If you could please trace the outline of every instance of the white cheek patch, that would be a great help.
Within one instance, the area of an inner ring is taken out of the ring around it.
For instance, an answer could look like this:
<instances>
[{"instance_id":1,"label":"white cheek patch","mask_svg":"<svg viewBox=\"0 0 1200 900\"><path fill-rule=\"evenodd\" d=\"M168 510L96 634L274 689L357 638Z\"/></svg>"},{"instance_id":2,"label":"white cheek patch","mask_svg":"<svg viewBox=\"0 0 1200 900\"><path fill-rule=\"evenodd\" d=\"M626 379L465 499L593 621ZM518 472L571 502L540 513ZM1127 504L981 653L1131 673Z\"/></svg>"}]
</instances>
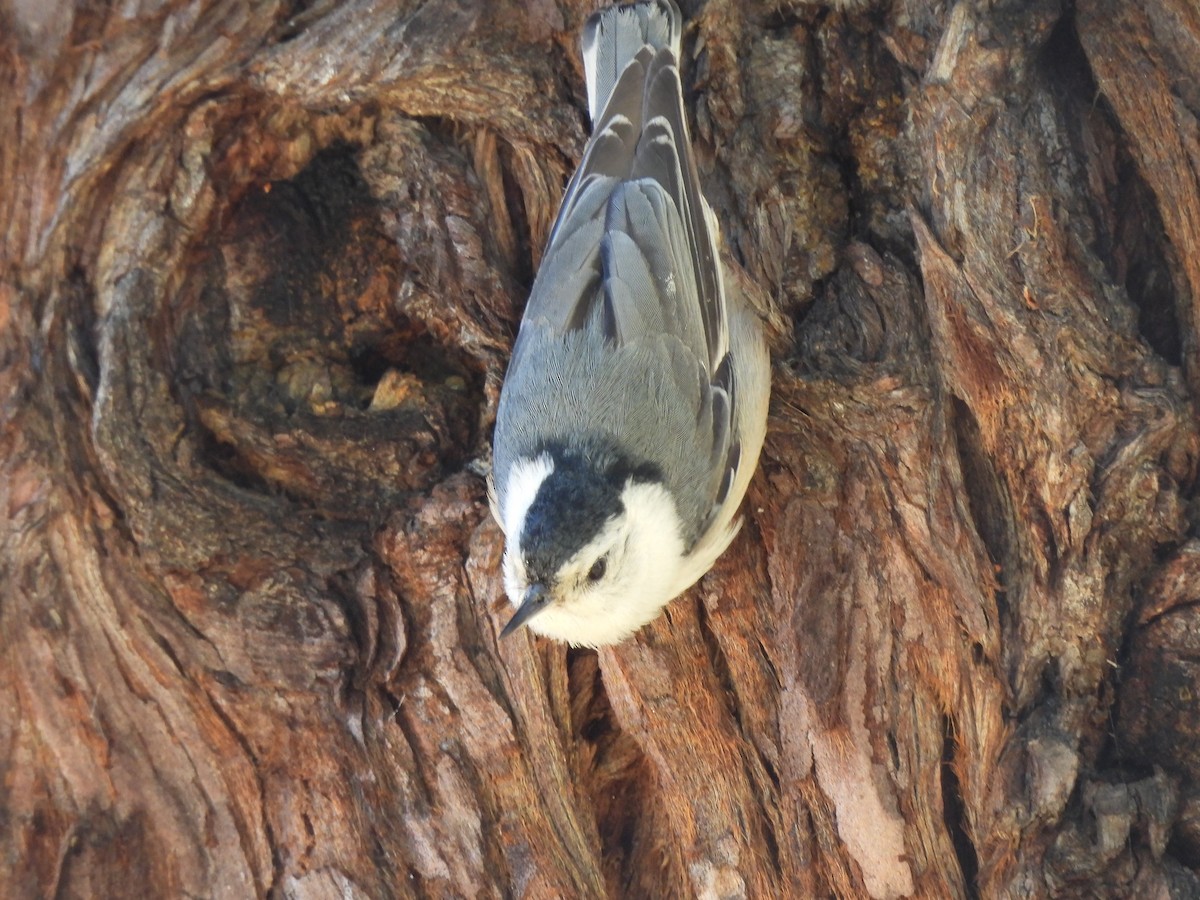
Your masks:
<instances>
[{"instance_id":1,"label":"white cheek patch","mask_svg":"<svg viewBox=\"0 0 1200 900\"><path fill-rule=\"evenodd\" d=\"M639 552L656 565L672 569L683 555L682 528L675 505L669 492L659 483L628 483L622 494L627 519L639 544Z\"/></svg>"},{"instance_id":2,"label":"white cheek patch","mask_svg":"<svg viewBox=\"0 0 1200 900\"><path fill-rule=\"evenodd\" d=\"M523 529L526 516L543 482L554 470L553 458L546 452L534 459L521 458L513 463L505 488L504 507L502 511L502 526L508 540L514 544L518 544Z\"/></svg>"}]
</instances>

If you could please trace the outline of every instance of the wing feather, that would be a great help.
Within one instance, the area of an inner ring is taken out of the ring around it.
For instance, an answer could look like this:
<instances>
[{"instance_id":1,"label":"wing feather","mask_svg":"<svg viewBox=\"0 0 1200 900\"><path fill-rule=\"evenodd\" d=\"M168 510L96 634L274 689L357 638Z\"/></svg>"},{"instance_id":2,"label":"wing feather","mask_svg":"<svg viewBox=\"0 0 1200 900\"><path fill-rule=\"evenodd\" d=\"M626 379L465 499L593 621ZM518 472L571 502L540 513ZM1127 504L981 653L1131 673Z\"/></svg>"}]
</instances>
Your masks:
<instances>
[{"instance_id":1,"label":"wing feather","mask_svg":"<svg viewBox=\"0 0 1200 900\"><path fill-rule=\"evenodd\" d=\"M659 160L663 151L659 121L665 122L670 146L679 162L658 176L664 188L673 188L671 196L678 209L685 228L698 290L697 294L709 347L708 362L711 372L715 370L728 350L729 342L727 312L716 237L717 233L715 221L702 194L682 104L682 88L675 58L669 51L661 50L648 68L643 115L642 139L639 145L638 163L642 161L642 144L646 145L646 165Z\"/></svg>"},{"instance_id":2,"label":"wing feather","mask_svg":"<svg viewBox=\"0 0 1200 900\"><path fill-rule=\"evenodd\" d=\"M686 483L672 485L674 492L707 527L727 499L740 465L737 398L729 352L730 337L715 218L702 194L685 118L676 53L671 47L616 48L612 57L600 33L592 34L591 69L604 75L601 90L589 84L589 101L595 121L594 134L565 193L527 308L505 385L539 384L540 374L519 372L528 354L531 370L551 363L544 355L554 344L588 336L579 347L610 346L613 360L647 360L649 367L640 376L649 391L676 395L695 423L695 435L673 435L674 453L693 457L666 467L668 471L689 472ZM592 418L629 398L625 395L606 398L594 386L585 392ZM629 58L619 74L612 59ZM612 84L601 112L594 107ZM613 425L625 419L613 412Z\"/></svg>"}]
</instances>

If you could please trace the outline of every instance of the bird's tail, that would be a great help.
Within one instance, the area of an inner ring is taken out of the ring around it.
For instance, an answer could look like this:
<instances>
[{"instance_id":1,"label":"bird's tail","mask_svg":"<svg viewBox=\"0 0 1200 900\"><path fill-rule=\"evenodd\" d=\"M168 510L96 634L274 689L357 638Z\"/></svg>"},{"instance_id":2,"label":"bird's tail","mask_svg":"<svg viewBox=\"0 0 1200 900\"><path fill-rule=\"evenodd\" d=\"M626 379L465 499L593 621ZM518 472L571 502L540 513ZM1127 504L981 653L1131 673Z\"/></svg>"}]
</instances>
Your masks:
<instances>
[{"instance_id":1,"label":"bird's tail","mask_svg":"<svg viewBox=\"0 0 1200 900\"><path fill-rule=\"evenodd\" d=\"M588 93L589 109L593 124L599 119L617 82L627 66L646 45L654 49L669 48L678 61L682 30L682 19L674 0L648 0L628 5L607 7L590 16L582 32L582 49Z\"/></svg>"}]
</instances>

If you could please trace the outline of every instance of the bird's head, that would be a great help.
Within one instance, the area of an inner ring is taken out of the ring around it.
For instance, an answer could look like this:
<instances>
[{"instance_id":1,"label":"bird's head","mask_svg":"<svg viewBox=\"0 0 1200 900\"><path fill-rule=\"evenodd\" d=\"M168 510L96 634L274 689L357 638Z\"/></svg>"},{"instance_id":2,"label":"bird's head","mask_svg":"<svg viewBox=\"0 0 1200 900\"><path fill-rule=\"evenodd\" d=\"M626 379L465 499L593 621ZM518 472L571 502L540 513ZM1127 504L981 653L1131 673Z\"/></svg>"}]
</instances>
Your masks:
<instances>
[{"instance_id":1,"label":"bird's head","mask_svg":"<svg viewBox=\"0 0 1200 900\"><path fill-rule=\"evenodd\" d=\"M541 634L579 646L598 646L617 642L654 618L666 603L688 585L679 583L686 553L677 507L658 474L649 467L634 468L608 455L587 456L549 450L534 458L519 458L511 467L499 512L507 539L503 570L506 592L517 611L502 633L508 634L525 625Z\"/></svg>"}]
</instances>

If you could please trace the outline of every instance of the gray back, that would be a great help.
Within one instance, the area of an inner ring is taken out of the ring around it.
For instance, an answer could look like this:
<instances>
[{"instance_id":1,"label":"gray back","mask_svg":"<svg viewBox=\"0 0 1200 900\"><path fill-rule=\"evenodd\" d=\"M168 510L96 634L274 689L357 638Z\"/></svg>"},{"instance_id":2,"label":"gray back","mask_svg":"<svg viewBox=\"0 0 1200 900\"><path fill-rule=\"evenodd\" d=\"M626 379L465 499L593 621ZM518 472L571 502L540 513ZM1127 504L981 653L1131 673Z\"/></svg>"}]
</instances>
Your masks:
<instances>
[{"instance_id":1,"label":"gray back","mask_svg":"<svg viewBox=\"0 0 1200 900\"><path fill-rule=\"evenodd\" d=\"M734 392L724 291L711 215L701 194L684 118L680 80L673 48L644 43L639 18L617 8L603 11L590 39L611 41L592 49L604 72L619 71L579 167L566 192L515 345L500 404L494 442L494 485L502 505L509 470L516 457L537 455L546 445L615 441L626 454L658 466L675 498L690 542L700 535L715 505L721 501L739 451L730 426ZM665 34L678 41L678 13ZM673 10L672 4L662 3L647 10ZM613 61L632 53L622 69Z\"/></svg>"}]
</instances>

